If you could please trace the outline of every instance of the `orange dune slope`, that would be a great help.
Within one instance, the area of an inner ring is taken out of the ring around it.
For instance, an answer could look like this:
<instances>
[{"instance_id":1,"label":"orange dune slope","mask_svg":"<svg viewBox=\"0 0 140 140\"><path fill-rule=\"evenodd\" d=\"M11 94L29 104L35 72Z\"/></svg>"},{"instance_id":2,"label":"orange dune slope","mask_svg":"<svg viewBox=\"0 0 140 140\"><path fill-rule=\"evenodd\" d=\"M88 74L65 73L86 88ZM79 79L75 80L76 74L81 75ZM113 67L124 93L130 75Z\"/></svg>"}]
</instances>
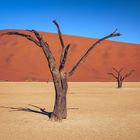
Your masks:
<instances>
[{"instance_id":1,"label":"orange dune slope","mask_svg":"<svg viewBox=\"0 0 140 140\"><path fill-rule=\"evenodd\" d=\"M102 43L92 51L86 60L77 70L74 74L68 81L114 81L113 77L106 74L112 71L112 67L120 68L124 67L124 73L130 70L134 69L135 71L132 76L125 80L128 81L140 81L140 45L136 44L125 43L112 41L105 41ZM29 80L38 81L47 81L52 79L49 71L47 62L41 48L38 47L31 42L21 37L17 36L0 36L0 80L17 81L25 81ZM67 35L63 35L64 40L66 44L70 43L71 45L66 66L66 70L69 72L74 65L84 53L96 40L92 38L80 37ZM50 46L56 60L58 65L60 56L61 48L57 34L49 33L41 33L42 35L47 41ZM8 31L10 30L0 30L0 34ZM28 31L17 30L24 33L28 33ZM16 30L11 30L14 31Z\"/></svg>"}]
</instances>

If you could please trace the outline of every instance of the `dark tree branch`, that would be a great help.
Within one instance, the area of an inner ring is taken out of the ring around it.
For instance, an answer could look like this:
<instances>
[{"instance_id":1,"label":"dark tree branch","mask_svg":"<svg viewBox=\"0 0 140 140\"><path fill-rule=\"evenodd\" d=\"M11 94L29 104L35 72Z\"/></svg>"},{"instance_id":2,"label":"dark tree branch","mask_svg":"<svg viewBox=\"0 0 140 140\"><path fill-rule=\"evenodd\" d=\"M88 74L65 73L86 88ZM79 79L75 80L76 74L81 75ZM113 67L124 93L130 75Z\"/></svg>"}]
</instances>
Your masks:
<instances>
[{"instance_id":1,"label":"dark tree branch","mask_svg":"<svg viewBox=\"0 0 140 140\"><path fill-rule=\"evenodd\" d=\"M120 33L116 33L116 29L114 32L100 39L93 44L86 52L76 64L71 70L68 75L70 77L80 65L81 64L83 63L89 54L92 50L93 49L97 46L96 45L109 38L118 36L122 35Z\"/></svg>"},{"instance_id":2,"label":"dark tree branch","mask_svg":"<svg viewBox=\"0 0 140 140\"><path fill-rule=\"evenodd\" d=\"M112 69L117 73L119 73L124 69L122 68L118 70L116 68L112 67Z\"/></svg>"},{"instance_id":3,"label":"dark tree branch","mask_svg":"<svg viewBox=\"0 0 140 140\"><path fill-rule=\"evenodd\" d=\"M131 75L134 71L135 70L131 70L131 71L127 73L123 76L121 73L123 69L122 67L120 70L117 70L117 69L113 67L112 69L117 73L117 77L114 73L109 73L107 74L111 75L119 81L123 81L123 80Z\"/></svg>"},{"instance_id":4,"label":"dark tree branch","mask_svg":"<svg viewBox=\"0 0 140 140\"><path fill-rule=\"evenodd\" d=\"M63 40L61 31L59 25L56 20L53 20L53 22L56 26L58 31L59 38L62 48L62 50L60 58L60 63L59 70L63 69L66 62L68 52L70 45L69 43L65 48L64 40L63 42Z\"/></svg>"},{"instance_id":5,"label":"dark tree branch","mask_svg":"<svg viewBox=\"0 0 140 140\"><path fill-rule=\"evenodd\" d=\"M113 76L114 78L118 79L118 78L115 74L111 73L108 73L108 74Z\"/></svg>"},{"instance_id":6,"label":"dark tree branch","mask_svg":"<svg viewBox=\"0 0 140 140\"><path fill-rule=\"evenodd\" d=\"M131 75L132 75L132 73L136 70L131 70L131 71L127 73L123 76L122 75L122 80L126 79L127 78Z\"/></svg>"},{"instance_id":7,"label":"dark tree branch","mask_svg":"<svg viewBox=\"0 0 140 140\"><path fill-rule=\"evenodd\" d=\"M38 31L34 30L27 30L29 31L33 33L34 33L34 34L38 40L40 44L40 46L41 46L46 57L48 59L49 65L51 67L51 71L53 69L55 65L55 61L53 55L47 42L45 42L43 38L39 33Z\"/></svg>"},{"instance_id":8,"label":"dark tree branch","mask_svg":"<svg viewBox=\"0 0 140 140\"><path fill-rule=\"evenodd\" d=\"M62 34L59 26L56 20L53 20L53 22L56 26L57 28L60 41L62 48L66 47L65 46L62 36Z\"/></svg>"},{"instance_id":9,"label":"dark tree branch","mask_svg":"<svg viewBox=\"0 0 140 140\"><path fill-rule=\"evenodd\" d=\"M27 30L35 34L36 37L40 43L41 46L46 50L48 50L46 52L47 56L53 56L48 43L44 41L43 37L42 37L38 31L34 30Z\"/></svg>"},{"instance_id":10,"label":"dark tree branch","mask_svg":"<svg viewBox=\"0 0 140 140\"><path fill-rule=\"evenodd\" d=\"M54 58L50 49L49 45L46 43L44 41L40 34L36 31L34 30L29 30L27 31L33 32L38 40L38 41L30 35L25 34L18 32L9 32L1 34L3 35L16 35L24 37L33 42L37 45L43 49L44 54L45 54L48 61L49 66L51 70L55 68L56 67Z\"/></svg>"},{"instance_id":11,"label":"dark tree branch","mask_svg":"<svg viewBox=\"0 0 140 140\"><path fill-rule=\"evenodd\" d=\"M117 76L117 80L121 81L122 80L121 71L124 69L122 68L118 70L116 68L112 67L112 68L117 74L116 78Z\"/></svg>"},{"instance_id":12,"label":"dark tree branch","mask_svg":"<svg viewBox=\"0 0 140 140\"><path fill-rule=\"evenodd\" d=\"M34 33L36 37L39 41L43 40L42 36L35 30L26 30L33 33Z\"/></svg>"},{"instance_id":13,"label":"dark tree branch","mask_svg":"<svg viewBox=\"0 0 140 140\"><path fill-rule=\"evenodd\" d=\"M116 28L112 34L116 33L118 29Z\"/></svg>"},{"instance_id":14,"label":"dark tree branch","mask_svg":"<svg viewBox=\"0 0 140 140\"><path fill-rule=\"evenodd\" d=\"M59 70L63 69L65 65L67 58L68 53L70 46L70 44L68 44L64 49L63 47L62 53L60 59L60 65Z\"/></svg>"},{"instance_id":15,"label":"dark tree branch","mask_svg":"<svg viewBox=\"0 0 140 140\"><path fill-rule=\"evenodd\" d=\"M30 35L21 33L19 32L14 32L10 31L12 32L8 32L1 34L4 35L16 35L24 37L29 40L33 42L38 46L41 47L39 42L34 38Z\"/></svg>"}]
</instances>

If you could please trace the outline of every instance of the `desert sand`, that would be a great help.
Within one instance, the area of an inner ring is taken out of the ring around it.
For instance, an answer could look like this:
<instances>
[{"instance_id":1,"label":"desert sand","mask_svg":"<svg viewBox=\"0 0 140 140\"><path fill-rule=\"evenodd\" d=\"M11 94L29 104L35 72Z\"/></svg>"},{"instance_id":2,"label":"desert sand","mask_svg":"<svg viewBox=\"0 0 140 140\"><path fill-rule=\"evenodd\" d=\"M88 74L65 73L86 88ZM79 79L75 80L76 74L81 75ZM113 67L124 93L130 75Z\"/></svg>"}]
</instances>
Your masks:
<instances>
[{"instance_id":1,"label":"desert sand","mask_svg":"<svg viewBox=\"0 0 140 140\"><path fill-rule=\"evenodd\" d=\"M37 111L37 108L27 105L30 104L35 105L41 107L45 107L47 111L52 111L53 107L54 99L53 83L37 82L1 82L0 85L0 140L140 140L140 83L136 82L134 83L128 82L124 83L124 87L121 89L116 89L116 83L109 83L78 82L80 83L71 82L69 83L68 100L68 118L60 122L52 122L48 120L48 116L42 114L31 112L27 112L25 108L29 108Z\"/></svg>"},{"instance_id":2,"label":"desert sand","mask_svg":"<svg viewBox=\"0 0 140 140\"><path fill-rule=\"evenodd\" d=\"M70 81L110 81L115 81L112 77L107 75L107 73L112 71L112 67L116 67L118 69L123 67L125 72L129 71L133 69L135 70L132 76L125 80L128 80L126 81L140 82L140 54L139 56L140 48L140 44L135 44L119 42L111 41L106 40L102 43L91 52L87 59L77 70L74 75L70 79ZM0 80L17 81L45 81L52 79L49 71L47 62L45 57L41 49L33 44L33 43L21 37L17 36L0 36ZM81 57L85 52L97 39L92 38L80 37L76 36L64 35L63 37L66 44L71 44L69 52L68 59L66 65L66 70L69 72L74 65ZM43 32L42 35L48 42L58 64L59 61L61 48L58 36L57 34ZM10 30L0 30L0 34L5 32ZM18 30L19 32L26 33L30 33L26 31ZM14 31L16 30L11 30Z\"/></svg>"}]
</instances>

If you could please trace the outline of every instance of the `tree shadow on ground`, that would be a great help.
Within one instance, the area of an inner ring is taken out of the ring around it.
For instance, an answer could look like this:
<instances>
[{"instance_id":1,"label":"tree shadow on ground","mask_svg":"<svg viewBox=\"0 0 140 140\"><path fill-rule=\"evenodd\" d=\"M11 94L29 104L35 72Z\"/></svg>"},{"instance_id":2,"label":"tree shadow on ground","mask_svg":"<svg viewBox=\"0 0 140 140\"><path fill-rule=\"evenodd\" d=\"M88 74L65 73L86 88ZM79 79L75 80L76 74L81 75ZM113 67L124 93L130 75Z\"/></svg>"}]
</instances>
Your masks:
<instances>
[{"instance_id":1,"label":"tree shadow on ground","mask_svg":"<svg viewBox=\"0 0 140 140\"><path fill-rule=\"evenodd\" d=\"M33 112L34 113L45 115L48 116L50 119L52 112L49 112L45 110L45 108L40 108L41 107L35 106L35 105L31 105L30 103L29 106L31 106L37 109L33 109L28 107L8 107L8 106L0 106L0 108L7 108L7 109L10 109L10 111L25 111L25 112ZM37 110L38 109L38 110Z\"/></svg>"}]
</instances>

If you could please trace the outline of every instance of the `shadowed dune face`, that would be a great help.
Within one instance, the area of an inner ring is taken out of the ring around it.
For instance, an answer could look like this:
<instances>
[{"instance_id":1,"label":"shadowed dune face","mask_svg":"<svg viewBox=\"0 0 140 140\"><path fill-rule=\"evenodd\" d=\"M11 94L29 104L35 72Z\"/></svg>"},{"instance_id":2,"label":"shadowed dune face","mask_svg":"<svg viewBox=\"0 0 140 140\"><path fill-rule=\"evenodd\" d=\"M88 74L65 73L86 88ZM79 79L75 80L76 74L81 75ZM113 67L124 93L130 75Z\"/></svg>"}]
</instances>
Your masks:
<instances>
[{"instance_id":1,"label":"shadowed dune face","mask_svg":"<svg viewBox=\"0 0 140 140\"><path fill-rule=\"evenodd\" d=\"M0 80L18 81L33 80L40 81L44 81L51 80L51 76L48 67L47 62L41 48L37 47L31 42L21 37L15 36L2 36L0 39ZM114 81L114 79L106 74L112 70L112 66L118 68L124 67L124 72L134 69L135 71L132 76L125 80L128 81L140 81L140 54L139 56L140 49L140 45L125 43L109 41L105 41L92 51L85 62L81 65L75 73L70 79L70 81ZM95 39L82 37L78 37L66 35L64 35L65 44L71 43L71 45L66 66L66 70L69 71L72 67L79 59L84 53L87 49L89 47L97 40ZM59 61L58 58L60 57L60 53L61 49L59 41L57 34L47 33L42 33L42 35L48 42L58 65ZM2 33L9 30L1 30L0 33ZM19 31L22 32L27 32L25 31Z\"/></svg>"}]
</instances>

